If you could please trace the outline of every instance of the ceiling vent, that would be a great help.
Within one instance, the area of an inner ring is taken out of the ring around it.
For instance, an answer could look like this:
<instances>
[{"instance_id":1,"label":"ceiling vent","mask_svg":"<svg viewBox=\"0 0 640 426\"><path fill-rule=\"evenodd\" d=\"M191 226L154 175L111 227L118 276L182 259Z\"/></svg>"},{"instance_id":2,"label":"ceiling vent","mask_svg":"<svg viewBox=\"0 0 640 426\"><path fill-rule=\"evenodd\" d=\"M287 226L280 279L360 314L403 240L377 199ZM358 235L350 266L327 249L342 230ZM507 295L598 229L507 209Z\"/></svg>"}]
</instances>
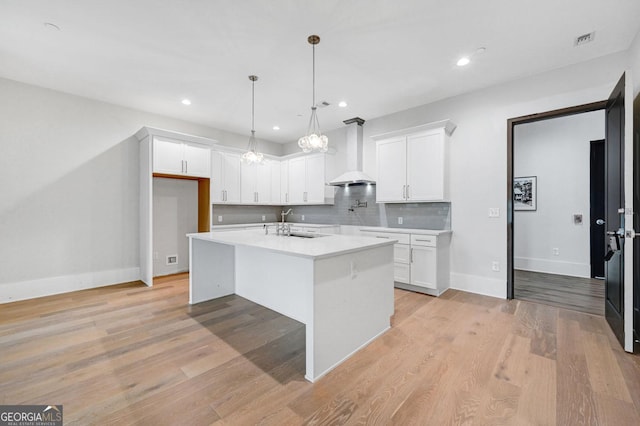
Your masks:
<instances>
[{"instance_id":1,"label":"ceiling vent","mask_svg":"<svg viewBox=\"0 0 640 426\"><path fill-rule=\"evenodd\" d=\"M595 36L595 32L591 32L591 33L584 34L577 37L576 38L574 44L576 46L578 46L586 44L594 40Z\"/></svg>"},{"instance_id":2,"label":"ceiling vent","mask_svg":"<svg viewBox=\"0 0 640 426\"><path fill-rule=\"evenodd\" d=\"M317 104L316 105L317 108L324 108L331 105L330 104L330 103L326 101L322 101Z\"/></svg>"}]
</instances>

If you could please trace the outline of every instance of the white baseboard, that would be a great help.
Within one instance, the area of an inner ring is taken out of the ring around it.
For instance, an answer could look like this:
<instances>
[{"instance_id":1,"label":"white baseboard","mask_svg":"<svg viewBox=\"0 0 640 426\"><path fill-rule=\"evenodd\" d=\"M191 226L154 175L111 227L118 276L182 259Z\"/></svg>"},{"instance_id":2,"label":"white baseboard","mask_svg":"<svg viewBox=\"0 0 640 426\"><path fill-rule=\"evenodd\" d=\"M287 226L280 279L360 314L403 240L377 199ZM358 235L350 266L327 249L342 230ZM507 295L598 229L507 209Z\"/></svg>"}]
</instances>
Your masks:
<instances>
[{"instance_id":1,"label":"white baseboard","mask_svg":"<svg viewBox=\"0 0 640 426\"><path fill-rule=\"evenodd\" d=\"M507 289L506 278L501 279L478 276L456 273L451 273L450 278L450 288L488 296L506 299L507 295Z\"/></svg>"},{"instance_id":2,"label":"white baseboard","mask_svg":"<svg viewBox=\"0 0 640 426\"><path fill-rule=\"evenodd\" d=\"M140 280L140 267L85 273L81 274L46 278L19 282L0 284L0 304L70 292Z\"/></svg>"},{"instance_id":3,"label":"white baseboard","mask_svg":"<svg viewBox=\"0 0 640 426\"><path fill-rule=\"evenodd\" d=\"M590 278L591 274L591 269L590 264L552 260L546 259L530 258L516 257L514 260L514 269L562 275L587 278Z\"/></svg>"}]
</instances>

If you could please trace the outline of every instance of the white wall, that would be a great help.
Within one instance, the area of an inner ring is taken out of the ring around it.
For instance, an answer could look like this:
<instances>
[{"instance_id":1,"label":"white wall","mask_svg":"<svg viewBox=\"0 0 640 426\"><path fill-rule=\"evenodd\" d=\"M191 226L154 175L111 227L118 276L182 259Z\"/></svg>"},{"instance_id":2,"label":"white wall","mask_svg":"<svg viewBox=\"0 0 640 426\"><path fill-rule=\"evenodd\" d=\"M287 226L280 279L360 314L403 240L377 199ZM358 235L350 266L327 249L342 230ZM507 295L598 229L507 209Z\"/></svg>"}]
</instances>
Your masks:
<instances>
[{"instance_id":1,"label":"white wall","mask_svg":"<svg viewBox=\"0 0 640 426\"><path fill-rule=\"evenodd\" d=\"M638 32L630 48L629 47L630 68L632 71L633 76L634 92L634 98L640 94L640 32Z\"/></svg>"},{"instance_id":2,"label":"white wall","mask_svg":"<svg viewBox=\"0 0 640 426\"><path fill-rule=\"evenodd\" d=\"M2 185L0 200L0 303L15 300L139 279L138 171L139 167L138 142L132 135L145 125L208 137L230 146L245 147L249 137L232 134L182 121L129 109L0 78L0 181ZM282 148L279 144L263 142L260 146L264 152L280 155Z\"/></svg>"},{"instance_id":3,"label":"white wall","mask_svg":"<svg viewBox=\"0 0 640 426\"><path fill-rule=\"evenodd\" d=\"M198 182L194 180L153 178L153 270L154 276L160 276L189 271L189 254L188 239L184 236L189 233L198 232ZM178 255L178 263L167 266L167 256Z\"/></svg>"},{"instance_id":4,"label":"white wall","mask_svg":"<svg viewBox=\"0 0 640 426\"><path fill-rule=\"evenodd\" d=\"M605 123L604 110L518 125L514 128L514 176L537 176L537 211L516 211L514 215L514 268L520 269L590 278L590 141L605 139ZM574 224L573 214L582 214L583 224ZM552 254L554 247L558 249L559 255Z\"/></svg>"},{"instance_id":5,"label":"white wall","mask_svg":"<svg viewBox=\"0 0 640 426\"><path fill-rule=\"evenodd\" d=\"M365 151L364 172L376 176L375 144L370 136L439 120L450 119L459 126L451 137L451 225L453 232L451 247L452 287L499 297L506 297L506 208L507 192L506 171L507 167L506 154L507 119L606 99L627 65L628 54L624 52L595 60L496 86L367 121L364 126ZM489 207L499 207L501 214L499 218L488 218ZM498 261L501 267L499 272L491 271L492 261Z\"/></svg>"}]
</instances>

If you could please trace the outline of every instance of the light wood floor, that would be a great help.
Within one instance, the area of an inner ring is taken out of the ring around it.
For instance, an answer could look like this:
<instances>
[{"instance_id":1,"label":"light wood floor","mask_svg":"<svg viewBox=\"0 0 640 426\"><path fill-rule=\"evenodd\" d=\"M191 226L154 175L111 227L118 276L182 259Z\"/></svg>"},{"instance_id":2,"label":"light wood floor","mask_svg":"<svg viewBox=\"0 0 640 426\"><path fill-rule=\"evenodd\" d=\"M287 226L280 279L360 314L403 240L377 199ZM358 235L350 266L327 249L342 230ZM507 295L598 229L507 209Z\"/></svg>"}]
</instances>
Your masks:
<instances>
[{"instance_id":1,"label":"light wood floor","mask_svg":"<svg viewBox=\"0 0 640 426\"><path fill-rule=\"evenodd\" d=\"M604 315L605 299L605 284L603 280L589 278L573 277L553 274L519 270L514 270L514 295L516 299L545 304L597 315Z\"/></svg>"},{"instance_id":2,"label":"light wood floor","mask_svg":"<svg viewBox=\"0 0 640 426\"><path fill-rule=\"evenodd\" d=\"M554 425L640 425L640 359L623 352L601 317L520 301L508 301L449 290L440 299L396 289L396 309L392 329L315 384L304 381L304 327L296 322L236 296L188 307L187 280L184 275L158 281L153 288L130 284L0 305L0 404L63 404L65 424L207 425L212 424L239 425L259 423L273 425L323 424L424 425L469 424Z\"/></svg>"}]
</instances>

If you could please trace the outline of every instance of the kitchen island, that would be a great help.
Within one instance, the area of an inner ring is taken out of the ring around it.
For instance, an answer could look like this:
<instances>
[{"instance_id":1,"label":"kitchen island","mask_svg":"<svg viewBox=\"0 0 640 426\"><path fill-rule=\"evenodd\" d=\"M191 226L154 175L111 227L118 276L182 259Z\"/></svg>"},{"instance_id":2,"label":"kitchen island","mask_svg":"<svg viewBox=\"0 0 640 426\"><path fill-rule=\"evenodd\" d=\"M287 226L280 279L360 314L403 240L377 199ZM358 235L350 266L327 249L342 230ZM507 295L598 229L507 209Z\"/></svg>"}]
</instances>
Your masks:
<instances>
[{"instance_id":1,"label":"kitchen island","mask_svg":"<svg viewBox=\"0 0 640 426\"><path fill-rule=\"evenodd\" d=\"M267 234L250 230L216 233L212 232L189 234L190 265L190 305L232 294L236 294L305 324L306 340L306 379L313 382L390 328L390 318L394 311L393 241L365 237L330 235L308 238Z\"/></svg>"}]
</instances>

